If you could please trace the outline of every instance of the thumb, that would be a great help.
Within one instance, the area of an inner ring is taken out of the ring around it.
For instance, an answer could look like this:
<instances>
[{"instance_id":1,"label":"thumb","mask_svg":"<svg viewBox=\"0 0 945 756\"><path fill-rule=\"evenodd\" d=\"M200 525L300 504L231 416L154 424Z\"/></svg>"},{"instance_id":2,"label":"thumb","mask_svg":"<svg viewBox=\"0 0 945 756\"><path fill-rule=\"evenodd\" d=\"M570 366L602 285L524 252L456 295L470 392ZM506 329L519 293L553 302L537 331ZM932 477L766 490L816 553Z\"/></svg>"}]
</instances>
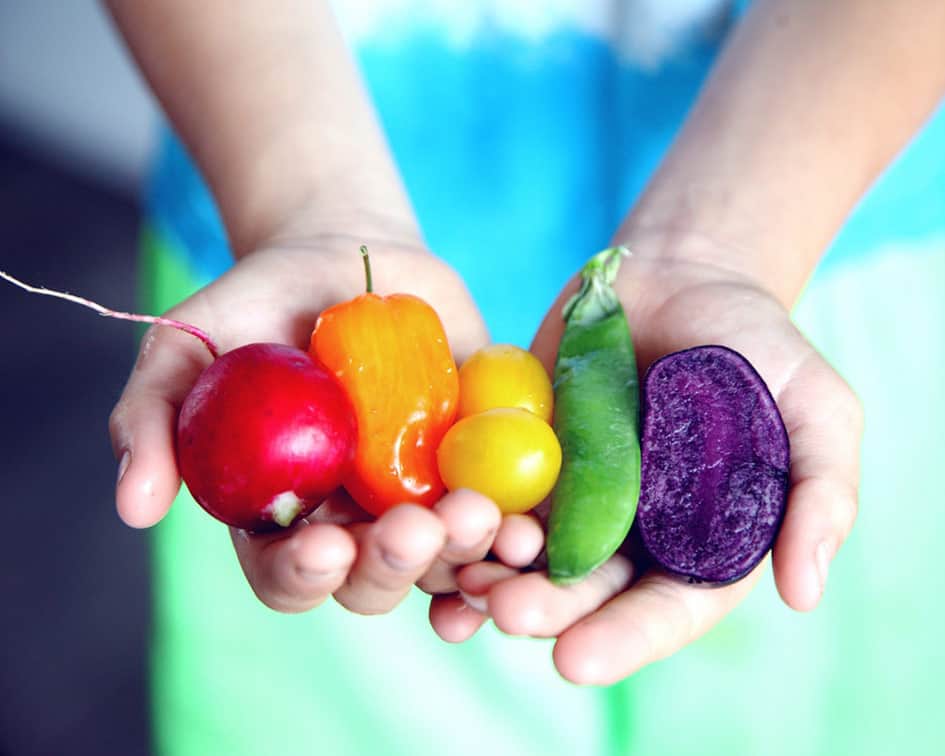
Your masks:
<instances>
[{"instance_id":1,"label":"thumb","mask_svg":"<svg viewBox=\"0 0 945 756\"><path fill-rule=\"evenodd\" d=\"M165 327L155 326L146 333L135 365L122 394L109 419L109 430L114 451L119 463L116 499L118 514L125 523L133 527L149 527L157 523L168 511L180 487L180 476L177 468L175 449L176 424L179 407L210 359L203 347L190 336Z\"/></svg>"}]
</instances>

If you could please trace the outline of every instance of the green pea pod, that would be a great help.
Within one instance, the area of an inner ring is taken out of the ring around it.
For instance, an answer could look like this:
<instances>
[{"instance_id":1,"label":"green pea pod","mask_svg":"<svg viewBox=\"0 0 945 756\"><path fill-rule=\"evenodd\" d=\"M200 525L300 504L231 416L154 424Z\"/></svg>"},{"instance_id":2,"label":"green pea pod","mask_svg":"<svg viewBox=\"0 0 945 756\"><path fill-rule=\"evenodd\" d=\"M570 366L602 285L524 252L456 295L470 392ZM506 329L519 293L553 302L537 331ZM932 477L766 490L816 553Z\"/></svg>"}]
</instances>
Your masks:
<instances>
[{"instance_id":1,"label":"green pea pod","mask_svg":"<svg viewBox=\"0 0 945 756\"><path fill-rule=\"evenodd\" d=\"M639 497L641 460L638 419L638 376L629 327L622 307L612 285L623 256L629 252L621 246L597 254L582 268L582 288L562 309L566 326L560 343L554 375L555 410L554 427L562 448L562 468L552 496L547 541L549 579L560 584L575 582L585 577L617 551L631 527Z\"/></svg>"}]
</instances>

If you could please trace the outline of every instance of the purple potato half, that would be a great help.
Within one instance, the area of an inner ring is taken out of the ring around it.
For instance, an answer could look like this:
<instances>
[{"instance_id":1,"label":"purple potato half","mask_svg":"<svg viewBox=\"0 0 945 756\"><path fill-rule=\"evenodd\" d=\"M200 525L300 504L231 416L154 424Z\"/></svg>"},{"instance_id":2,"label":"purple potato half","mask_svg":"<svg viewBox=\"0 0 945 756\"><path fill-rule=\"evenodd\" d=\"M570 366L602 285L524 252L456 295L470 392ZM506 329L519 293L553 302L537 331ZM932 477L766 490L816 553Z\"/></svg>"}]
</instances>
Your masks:
<instances>
[{"instance_id":1,"label":"purple potato half","mask_svg":"<svg viewBox=\"0 0 945 756\"><path fill-rule=\"evenodd\" d=\"M789 483L789 441L780 413L763 379L743 356L727 347L702 346L667 355L652 365L644 378L641 491L636 525L646 551L660 566L695 583L726 584L738 580L753 569L771 548L784 517Z\"/></svg>"}]
</instances>

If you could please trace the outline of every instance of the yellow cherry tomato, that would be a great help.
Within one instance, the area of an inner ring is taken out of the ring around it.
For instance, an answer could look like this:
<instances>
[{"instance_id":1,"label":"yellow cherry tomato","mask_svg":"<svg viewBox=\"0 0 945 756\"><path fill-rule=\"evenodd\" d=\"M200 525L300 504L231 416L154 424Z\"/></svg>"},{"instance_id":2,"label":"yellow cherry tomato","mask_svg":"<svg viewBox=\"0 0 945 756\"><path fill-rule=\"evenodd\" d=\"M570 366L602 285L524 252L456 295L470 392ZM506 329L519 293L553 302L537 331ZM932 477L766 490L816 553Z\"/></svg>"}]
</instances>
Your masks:
<instances>
[{"instance_id":1,"label":"yellow cherry tomato","mask_svg":"<svg viewBox=\"0 0 945 756\"><path fill-rule=\"evenodd\" d=\"M484 347L472 355L459 369L460 388L458 417L462 418L495 408L506 407L518 407L532 412L547 422L551 422L553 407L553 389L548 374L539 360L529 352L516 346L504 344L495 344Z\"/></svg>"},{"instance_id":2,"label":"yellow cherry tomato","mask_svg":"<svg viewBox=\"0 0 945 756\"><path fill-rule=\"evenodd\" d=\"M561 447L551 426L535 414L520 408L498 408L479 413L462 419L450 428L439 445L437 457L440 474L448 489L468 488L489 496L505 514L525 512L538 504L549 494L557 479L561 464Z\"/></svg>"}]
</instances>

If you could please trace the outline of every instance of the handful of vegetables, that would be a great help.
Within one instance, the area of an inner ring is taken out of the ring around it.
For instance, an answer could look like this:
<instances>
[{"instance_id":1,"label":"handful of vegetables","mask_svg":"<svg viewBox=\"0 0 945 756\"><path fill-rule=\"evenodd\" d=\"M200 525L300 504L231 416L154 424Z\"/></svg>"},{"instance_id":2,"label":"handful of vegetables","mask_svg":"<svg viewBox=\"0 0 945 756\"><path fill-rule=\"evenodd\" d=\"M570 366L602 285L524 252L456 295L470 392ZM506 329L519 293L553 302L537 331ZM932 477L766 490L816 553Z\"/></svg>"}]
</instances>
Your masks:
<instances>
[{"instance_id":1,"label":"handful of vegetables","mask_svg":"<svg viewBox=\"0 0 945 756\"><path fill-rule=\"evenodd\" d=\"M375 295L366 248L362 247L367 292L323 311L314 327L308 352L285 347L297 369L323 376L324 382L296 391L291 382L264 384L253 371L213 372L218 364L240 350L225 354L201 376L183 405L178 432L178 452L183 479L203 508L225 523L256 531L288 526L315 509L329 495L342 486L363 509L376 516L401 502L432 506L446 491L437 469L436 450L457 414L459 380L444 330L436 312L424 301L410 294ZM249 435L263 439L282 436L277 444L265 447L271 457L278 457L281 465L264 490L257 489L258 470L251 457L239 458L239 467L227 464L229 440ZM312 468L325 468L320 488L302 484ZM231 486L208 491L202 486L207 477L229 478ZM255 401L234 402L223 398L235 394L255 395ZM276 419L272 404L284 404L289 408ZM263 345L249 345L241 350L261 349ZM273 369L261 364L256 372Z\"/></svg>"},{"instance_id":2,"label":"handful of vegetables","mask_svg":"<svg viewBox=\"0 0 945 756\"><path fill-rule=\"evenodd\" d=\"M727 584L749 573L769 551L784 517L788 485L789 451L787 432L766 384L743 356L722 346L703 346L667 355L650 367L644 380L642 414L639 410L637 369L627 320L612 286L625 248L612 248L594 256L583 269L581 290L564 308L565 327L555 368L556 430L564 448L564 465L553 495L547 540L549 578L557 584L581 580L618 550L635 521L646 550L657 565L692 582ZM638 428L642 418L642 446Z\"/></svg>"},{"instance_id":3,"label":"handful of vegetables","mask_svg":"<svg viewBox=\"0 0 945 756\"><path fill-rule=\"evenodd\" d=\"M368 291L323 312L315 325L308 352L278 344L249 344L221 355L210 336L194 326L165 318L116 312L73 295L31 287L0 271L1 277L28 290L69 299L108 316L174 327L201 339L214 358L182 404L177 431L179 472L198 503L216 519L253 532L291 526L342 485L360 506L375 516L402 502L431 506L449 489L472 488L490 497L506 514L529 511L552 493L547 545L549 578L560 584L580 580L618 551L635 521L644 546L658 565L691 581L723 584L744 576L766 555L783 520L788 485L789 443L778 410L763 381L743 357L721 346L703 346L666 356L648 369L641 410L635 355L627 321L612 284L626 249L613 247L593 257L583 269L581 289L564 308L565 327L551 383L542 365L527 351L503 344L484 347L457 370L441 321L429 305L412 294L374 295L366 249L362 247Z\"/></svg>"}]
</instances>

